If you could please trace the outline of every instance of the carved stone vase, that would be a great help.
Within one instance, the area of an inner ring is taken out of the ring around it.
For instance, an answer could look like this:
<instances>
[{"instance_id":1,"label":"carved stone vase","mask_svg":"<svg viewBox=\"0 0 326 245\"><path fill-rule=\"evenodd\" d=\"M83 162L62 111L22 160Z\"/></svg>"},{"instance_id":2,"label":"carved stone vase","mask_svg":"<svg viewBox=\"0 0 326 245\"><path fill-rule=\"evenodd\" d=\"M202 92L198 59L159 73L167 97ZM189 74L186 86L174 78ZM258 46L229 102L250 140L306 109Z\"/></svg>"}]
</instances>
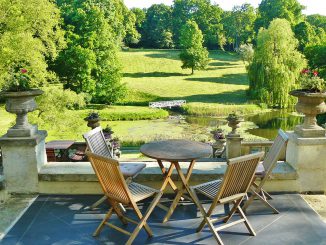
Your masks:
<instances>
[{"instance_id":1,"label":"carved stone vase","mask_svg":"<svg viewBox=\"0 0 326 245\"><path fill-rule=\"evenodd\" d=\"M100 118L96 118L92 119L85 118L85 121L87 121L87 126L91 128L92 129L93 129L100 126Z\"/></svg>"},{"instance_id":2,"label":"carved stone vase","mask_svg":"<svg viewBox=\"0 0 326 245\"><path fill-rule=\"evenodd\" d=\"M240 127L240 123L244 121L241 119L231 119L229 120L228 121L228 126L231 127L232 131L227 135L230 136L239 137L241 136L237 133L237 129Z\"/></svg>"},{"instance_id":3,"label":"carved stone vase","mask_svg":"<svg viewBox=\"0 0 326 245\"><path fill-rule=\"evenodd\" d=\"M326 113L326 106L325 101L326 97L326 93L314 93L308 92L304 90L294 90L290 92L290 95L294 96L298 98L298 102L295 107L298 112L305 115L304 121L302 125L297 125L295 128L295 133L302 137L306 138L313 137L325 137L325 129L317 125L316 115Z\"/></svg>"},{"instance_id":4,"label":"carved stone vase","mask_svg":"<svg viewBox=\"0 0 326 245\"><path fill-rule=\"evenodd\" d=\"M17 92L1 92L0 96L6 98L6 102L5 109L9 112L17 115L16 120L16 124L7 131L7 137L30 137L34 135L37 131L37 125L31 125L28 121L27 113L34 111L38 107L35 101L35 97L43 94L43 91L38 89L33 89L33 90Z\"/></svg>"}]
</instances>

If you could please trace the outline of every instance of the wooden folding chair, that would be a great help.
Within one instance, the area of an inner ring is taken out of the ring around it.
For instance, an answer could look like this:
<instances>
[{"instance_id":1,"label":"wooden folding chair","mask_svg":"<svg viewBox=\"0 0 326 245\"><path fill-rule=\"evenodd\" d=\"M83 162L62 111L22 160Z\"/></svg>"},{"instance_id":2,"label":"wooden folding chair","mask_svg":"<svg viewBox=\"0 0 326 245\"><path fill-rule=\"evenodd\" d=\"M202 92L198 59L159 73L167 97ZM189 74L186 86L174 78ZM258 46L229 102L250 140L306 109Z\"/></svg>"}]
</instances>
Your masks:
<instances>
[{"instance_id":1,"label":"wooden folding chair","mask_svg":"<svg viewBox=\"0 0 326 245\"><path fill-rule=\"evenodd\" d=\"M264 183L269 179L271 174L282 154L287 146L288 138L284 131L279 128L278 135L273 144L268 152L265 157L263 162L259 164L256 172L255 177L250 188L250 191L252 194L248 200L244 204L243 208L244 212L256 197L264 203L268 207L272 209L275 214L279 213L279 211L271 205L268 201L268 199L272 199L271 195L264 190L263 187ZM260 179L259 185L254 181Z\"/></svg>"},{"instance_id":2,"label":"wooden folding chair","mask_svg":"<svg viewBox=\"0 0 326 245\"><path fill-rule=\"evenodd\" d=\"M88 150L92 152L93 153L97 154L111 158L113 158L113 153L112 155L111 150L109 147L103 134L102 127L98 127L84 134L83 136L87 144ZM146 166L146 164L142 163L121 163L120 165L121 171L123 175L127 180L127 182L131 182L131 180L137 176ZM106 197L104 196L99 200L92 205L91 204L91 209L95 208L103 202L105 201Z\"/></svg>"},{"instance_id":3,"label":"wooden folding chair","mask_svg":"<svg viewBox=\"0 0 326 245\"><path fill-rule=\"evenodd\" d=\"M228 160L228 166L224 177L220 179L195 186L191 187L191 191L194 197L194 201L198 207L203 216L203 219L196 231L200 232L206 224L207 224L218 244L224 244L217 232L228 227L244 222L251 235L256 235L240 206L241 202L246 195L251 183L252 183L256 169L260 160L263 156L265 152L260 152L258 153L251 154L244 156L233 158ZM224 216L219 218L210 218L216 206L225 204L227 203L232 203L233 205L232 209ZM206 212L200 202L196 192L200 193L213 200L209 210ZM242 219L227 223L237 210L241 218ZM228 224L221 225L217 228L213 227L215 222L222 221Z\"/></svg>"},{"instance_id":4,"label":"wooden folding chair","mask_svg":"<svg viewBox=\"0 0 326 245\"><path fill-rule=\"evenodd\" d=\"M132 244L133 240L135 239L141 228L144 228L150 237L153 235L152 231L146 222L151 213L162 196L162 192L160 191L134 182L127 184L123 176L117 160L111 158L105 157L90 152L86 152L88 157L96 174L107 199L111 207L103 220L93 234L93 236L98 236L105 224L106 225L129 236L130 237L126 244ZM127 224L128 221L137 225L133 232L131 233L109 222L108 221L113 213L115 213L123 224ZM132 208L135 212L140 221L138 222L126 216L124 216L119 207L119 203L121 203ZM149 206L144 216L142 215L136 203L151 196L155 197Z\"/></svg>"}]
</instances>

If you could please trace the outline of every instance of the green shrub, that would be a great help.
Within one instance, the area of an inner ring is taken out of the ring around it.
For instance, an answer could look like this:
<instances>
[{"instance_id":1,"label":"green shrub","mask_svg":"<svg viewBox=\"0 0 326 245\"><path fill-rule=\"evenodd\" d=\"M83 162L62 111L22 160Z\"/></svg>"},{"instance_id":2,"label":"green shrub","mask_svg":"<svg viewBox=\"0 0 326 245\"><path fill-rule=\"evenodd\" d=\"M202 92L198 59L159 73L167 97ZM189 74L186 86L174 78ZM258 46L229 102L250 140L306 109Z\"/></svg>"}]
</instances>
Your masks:
<instances>
[{"instance_id":1,"label":"green shrub","mask_svg":"<svg viewBox=\"0 0 326 245\"><path fill-rule=\"evenodd\" d=\"M105 108L97 110L99 114L102 121L111 121L132 120L130 121L137 120L144 120L159 119L168 117L169 113L165 110L161 109L153 109L146 107L121 106L108 106ZM91 110L81 110L73 112L84 118L88 115Z\"/></svg>"}]
</instances>

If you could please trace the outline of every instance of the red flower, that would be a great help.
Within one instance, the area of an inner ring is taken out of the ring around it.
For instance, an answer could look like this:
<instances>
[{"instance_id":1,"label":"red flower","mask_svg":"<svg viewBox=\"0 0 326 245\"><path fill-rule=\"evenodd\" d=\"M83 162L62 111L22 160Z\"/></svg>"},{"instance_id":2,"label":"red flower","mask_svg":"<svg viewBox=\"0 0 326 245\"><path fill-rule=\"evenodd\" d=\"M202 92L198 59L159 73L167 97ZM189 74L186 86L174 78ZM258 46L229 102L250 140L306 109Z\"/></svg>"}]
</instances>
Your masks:
<instances>
[{"instance_id":1,"label":"red flower","mask_svg":"<svg viewBox=\"0 0 326 245\"><path fill-rule=\"evenodd\" d=\"M313 74L315 77L318 76L318 72L317 71L313 71Z\"/></svg>"},{"instance_id":2,"label":"red flower","mask_svg":"<svg viewBox=\"0 0 326 245\"><path fill-rule=\"evenodd\" d=\"M25 69L21 69L21 73L24 73L22 74L27 73L27 70Z\"/></svg>"},{"instance_id":3,"label":"red flower","mask_svg":"<svg viewBox=\"0 0 326 245\"><path fill-rule=\"evenodd\" d=\"M306 74L310 72L309 69L304 69L300 72L303 74Z\"/></svg>"}]
</instances>

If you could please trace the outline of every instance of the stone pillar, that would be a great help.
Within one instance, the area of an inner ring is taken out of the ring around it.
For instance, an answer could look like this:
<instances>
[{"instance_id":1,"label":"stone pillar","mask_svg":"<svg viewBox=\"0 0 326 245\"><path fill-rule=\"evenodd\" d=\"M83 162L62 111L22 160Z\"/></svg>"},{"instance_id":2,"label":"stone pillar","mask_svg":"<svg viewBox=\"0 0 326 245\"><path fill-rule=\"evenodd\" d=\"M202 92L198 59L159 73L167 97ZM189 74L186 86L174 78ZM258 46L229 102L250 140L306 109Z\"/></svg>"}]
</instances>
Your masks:
<instances>
[{"instance_id":1,"label":"stone pillar","mask_svg":"<svg viewBox=\"0 0 326 245\"><path fill-rule=\"evenodd\" d=\"M47 131L38 131L33 136L27 137L9 137L6 135L0 138L0 145L3 157L3 167L6 189L8 193L38 193L38 172L42 165L46 162L45 139L47 135Z\"/></svg>"},{"instance_id":2,"label":"stone pillar","mask_svg":"<svg viewBox=\"0 0 326 245\"><path fill-rule=\"evenodd\" d=\"M288 132L289 140L287 147L286 156L286 161L290 164L296 169L298 177L297 182L297 187L300 192L326 192L326 137L305 138L293 132Z\"/></svg>"},{"instance_id":3,"label":"stone pillar","mask_svg":"<svg viewBox=\"0 0 326 245\"><path fill-rule=\"evenodd\" d=\"M238 135L227 135L226 138L226 158L228 159L241 156L241 141L244 139Z\"/></svg>"}]
</instances>

